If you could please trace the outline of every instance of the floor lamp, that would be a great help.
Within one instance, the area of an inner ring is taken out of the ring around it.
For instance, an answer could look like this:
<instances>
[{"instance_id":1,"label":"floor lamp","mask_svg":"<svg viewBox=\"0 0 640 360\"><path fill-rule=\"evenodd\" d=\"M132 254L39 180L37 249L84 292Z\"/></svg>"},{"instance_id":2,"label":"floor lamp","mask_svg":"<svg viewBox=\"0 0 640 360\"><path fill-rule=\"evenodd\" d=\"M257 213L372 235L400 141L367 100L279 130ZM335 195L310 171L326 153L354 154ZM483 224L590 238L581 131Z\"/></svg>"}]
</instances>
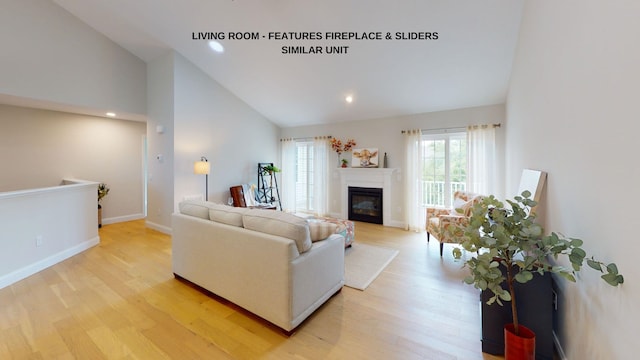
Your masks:
<instances>
[{"instance_id":1,"label":"floor lamp","mask_svg":"<svg viewBox=\"0 0 640 360\"><path fill-rule=\"evenodd\" d=\"M210 172L210 164L207 159L206 157L202 156L200 160L194 163L194 173L200 175L204 174L205 176L205 200L208 201L208 175Z\"/></svg>"}]
</instances>

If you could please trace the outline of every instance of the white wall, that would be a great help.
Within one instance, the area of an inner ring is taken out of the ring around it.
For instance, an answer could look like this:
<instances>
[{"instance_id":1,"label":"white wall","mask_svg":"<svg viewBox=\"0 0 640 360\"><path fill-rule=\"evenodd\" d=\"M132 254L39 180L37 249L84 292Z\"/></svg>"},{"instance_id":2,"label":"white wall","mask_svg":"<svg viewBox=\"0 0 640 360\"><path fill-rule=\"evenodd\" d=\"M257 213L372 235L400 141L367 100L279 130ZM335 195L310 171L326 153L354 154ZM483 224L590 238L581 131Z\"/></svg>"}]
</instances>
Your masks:
<instances>
[{"instance_id":1,"label":"white wall","mask_svg":"<svg viewBox=\"0 0 640 360\"><path fill-rule=\"evenodd\" d=\"M107 183L111 192L102 200L104 224L134 219L143 217L143 137L146 132L146 123L103 118L52 111L0 105L0 163L2 167L0 174L0 192L44 187L57 186L63 178L77 178Z\"/></svg>"},{"instance_id":2,"label":"white wall","mask_svg":"<svg viewBox=\"0 0 640 360\"><path fill-rule=\"evenodd\" d=\"M281 134L283 138L301 138L322 135L330 135L344 141L352 137L356 142L357 148L370 147L378 148L381 165L383 156L387 151L389 168L400 168L399 176L394 176L391 212L391 220L395 223L405 223L404 214L404 181L402 177L404 166L404 138L400 131L411 129L436 129L456 127L464 127L474 124L486 124L501 123L505 120L504 105L498 105L419 114L406 116L312 126L283 128ZM340 177L332 177L329 210L333 214L340 214ZM497 133L498 138L499 162L503 159L502 149L503 145L502 128L498 128ZM343 159L346 155L350 162L351 152L342 154ZM498 184L497 188L502 189L504 184ZM331 161L337 165L337 161L334 157Z\"/></svg>"},{"instance_id":3,"label":"white wall","mask_svg":"<svg viewBox=\"0 0 640 360\"><path fill-rule=\"evenodd\" d=\"M148 183L147 226L166 233L170 233L171 223L171 214L173 210L173 168L174 160L173 156L174 138L174 53L169 53L147 64L148 119L147 123L148 175ZM158 133L157 126L163 126L163 133Z\"/></svg>"},{"instance_id":4,"label":"white wall","mask_svg":"<svg viewBox=\"0 0 640 360\"><path fill-rule=\"evenodd\" d=\"M0 5L0 44L2 44L2 56L0 56L0 94L89 108L136 114L146 114L146 102L145 63L50 1L42 0L3 0Z\"/></svg>"},{"instance_id":5,"label":"white wall","mask_svg":"<svg viewBox=\"0 0 640 360\"><path fill-rule=\"evenodd\" d=\"M0 289L85 250L99 243L96 199L97 183L91 182L78 181L64 183L67 185L21 191L0 193L0 255Z\"/></svg>"},{"instance_id":6,"label":"white wall","mask_svg":"<svg viewBox=\"0 0 640 360\"><path fill-rule=\"evenodd\" d=\"M638 85L640 81L640 43L637 38L640 33L640 3L636 1L603 2L598 0L587 0L579 2L528 0L525 7L517 54L512 75L507 105L506 144L507 191L515 192L522 168L528 167L548 171L548 179L544 201L545 215L544 221L548 229L583 239L588 253L608 262L615 262L625 277L625 283L620 288L612 288L599 279L596 272L586 269L582 272L577 284L563 282L561 339L568 359L628 359L636 357L640 348L636 335L640 312L637 304L640 298L639 271L637 267L637 210L634 187L640 184L640 169L638 165L637 134L640 130L638 119Z\"/></svg>"},{"instance_id":7,"label":"white wall","mask_svg":"<svg viewBox=\"0 0 640 360\"><path fill-rule=\"evenodd\" d=\"M171 213L186 196L205 196L205 176L193 174L193 163L205 155L211 164L208 188L210 201L226 203L229 193L229 187L244 183L257 183L257 162L277 162L279 154L278 147L279 128L228 91L180 55L173 52L148 64L149 120L148 124L149 154L149 196L147 225L164 232L171 232ZM164 125L165 133L160 135L156 131L156 125ZM159 154L163 154L163 162L156 159Z\"/></svg>"},{"instance_id":8,"label":"white wall","mask_svg":"<svg viewBox=\"0 0 640 360\"><path fill-rule=\"evenodd\" d=\"M278 144L279 128L215 81L180 55L175 55L175 94L174 175L175 187L174 194L176 206L185 196L201 194L205 194L205 176L193 174L193 163L205 155L211 164L211 173L209 177L209 200L226 203L229 193L229 187L245 183L257 183L257 162L277 162L279 157Z\"/></svg>"}]
</instances>

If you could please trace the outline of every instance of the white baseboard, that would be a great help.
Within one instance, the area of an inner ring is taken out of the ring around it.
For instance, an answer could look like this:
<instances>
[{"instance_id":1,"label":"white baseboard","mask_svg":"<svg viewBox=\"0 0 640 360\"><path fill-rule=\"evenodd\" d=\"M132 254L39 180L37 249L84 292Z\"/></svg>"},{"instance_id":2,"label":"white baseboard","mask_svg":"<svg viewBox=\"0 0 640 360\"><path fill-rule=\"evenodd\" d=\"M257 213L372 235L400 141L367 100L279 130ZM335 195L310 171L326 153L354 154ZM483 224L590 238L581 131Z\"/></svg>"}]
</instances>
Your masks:
<instances>
[{"instance_id":1,"label":"white baseboard","mask_svg":"<svg viewBox=\"0 0 640 360\"><path fill-rule=\"evenodd\" d=\"M567 360L567 358L563 350L555 331L553 333L553 338L556 349L559 359L563 360Z\"/></svg>"},{"instance_id":2,"label":"white baseboard","mask_svg":"<svg viewBox=\"0 0 640 360\"><path fill-rule=\"evenodd\" d=\"M145 223L146 226L154 230L164 233L168 235L172 235L172 229L169 227L151 222L151 221L146 220Z\"/></svg>"},{"instance_id":3,"label":"white baseboard","mask_svg":"<svg viewBox=\"0 0 640 360\"><path fill-rule=\"evenodd\" d=\"M390 220L388 224L385 224L385 226L400 228L404 229L406 227L404 222L395 220Z\"/></svg>"},{"instance_id":4,"label":"white baseboard","mask_svg":"<svg viewBox=\"0 0 640 360\"><path fill-rule=\"evenodd\" d=\"M106 218L102 220L102 224L104 225L117 223L143 219L145 218L144 214L133 214L131 215L122 216L116 217Z\"/></svg>"},{"instance_id":5,"label":"white baseboard","mask_svg":"<svg viewBox=\"0 0 640 360\"><path fill-rule=\"evenodd\" d=\"M100 243L100 239L98 235L97 237L87 240L77 245L50 256L34 263L21 268L1 277L0 278L0 289L10 285L30 276L49 267L67 259L88 249Z\"/></svg>"}]
</instances>

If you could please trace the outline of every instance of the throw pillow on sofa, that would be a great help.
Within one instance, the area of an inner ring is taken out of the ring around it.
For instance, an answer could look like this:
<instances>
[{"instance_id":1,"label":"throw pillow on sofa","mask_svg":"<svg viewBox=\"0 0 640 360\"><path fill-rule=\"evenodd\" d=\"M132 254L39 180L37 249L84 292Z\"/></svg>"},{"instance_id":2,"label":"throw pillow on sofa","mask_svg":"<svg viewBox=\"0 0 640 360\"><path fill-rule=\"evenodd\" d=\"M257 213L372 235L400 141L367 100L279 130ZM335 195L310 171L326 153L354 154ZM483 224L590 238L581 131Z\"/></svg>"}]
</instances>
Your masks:
<instances>
[{"instance_id":1,"label":"throw pillow on sofa","mask_svg":"<svg viewBox=\"0 0 640 360\"><path fill-rule=\"evenodd\" d=\"M287 238L294 240L298 249L299 253L303 253L309 250L312 246L312 242L310 236L309 226L306 220L295 215L279 211L269 210L249 209L243 216L243 224L246 229L257 231Z\"/></svg>"},{"instance_id":2,"label":"throw pillow on sofa","mask_svg":"<svg viewBox=\"0 0 640 360\"><path fill-rule=\"evenodd\" d=\"M326 239L328 237L333 234L337 232L338 226L337 224L323 221L322 220L308 219L310 234L311 241L314 242Z\"/></svg>"}]
</instances>

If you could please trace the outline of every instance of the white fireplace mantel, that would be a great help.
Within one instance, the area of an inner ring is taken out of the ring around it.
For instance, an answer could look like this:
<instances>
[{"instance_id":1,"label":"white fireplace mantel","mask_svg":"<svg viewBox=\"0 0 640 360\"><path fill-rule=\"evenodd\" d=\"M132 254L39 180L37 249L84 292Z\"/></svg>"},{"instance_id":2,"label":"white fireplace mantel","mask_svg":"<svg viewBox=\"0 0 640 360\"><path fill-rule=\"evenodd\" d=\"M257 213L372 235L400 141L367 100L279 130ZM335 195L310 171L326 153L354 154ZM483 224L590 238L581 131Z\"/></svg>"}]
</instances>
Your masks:
<instances>
[{"instance_id":1,"label":"white fireplace mantel","mask_svg":"<svg viewBox=\"0 0 640 360\"><path fill-rule=\"evenodd\" d=\"M392 175L399 169L395 168L338 168L337 170L340 177L341 205L341 215L343 219L348 219L348 187L383 188L383 225L389 226L391 222L391 205L392 183Z\"/></svg>"}]
</instances>

